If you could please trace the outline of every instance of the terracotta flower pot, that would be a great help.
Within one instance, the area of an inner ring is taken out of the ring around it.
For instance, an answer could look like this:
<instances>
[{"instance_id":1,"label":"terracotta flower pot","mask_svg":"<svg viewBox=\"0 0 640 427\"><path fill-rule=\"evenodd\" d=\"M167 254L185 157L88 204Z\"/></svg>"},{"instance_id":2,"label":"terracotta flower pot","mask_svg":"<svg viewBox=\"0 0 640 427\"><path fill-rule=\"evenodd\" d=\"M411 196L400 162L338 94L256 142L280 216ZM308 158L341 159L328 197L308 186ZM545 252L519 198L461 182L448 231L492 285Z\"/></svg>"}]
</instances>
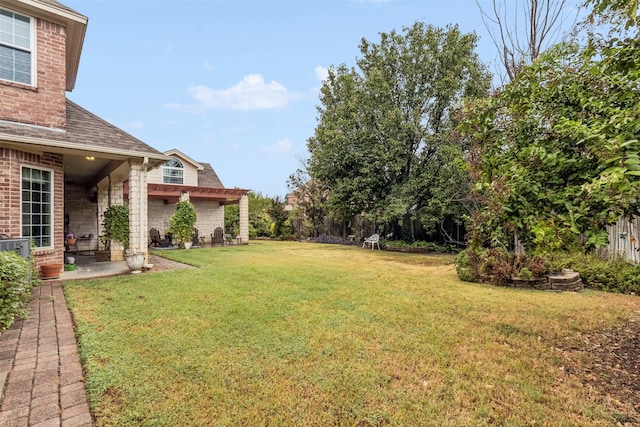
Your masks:
<instances>
[{"instance_id":1,"label":"terracotta flower pot","mask_svg":"<svg viewBox=\"0 0 640 427\"><path fill-rule=\"evenodd\" d=\"M64 265L60 264L42 264L41 267L42 279L51 279L60 277L61 271Z\"/></svg>"},{"instance_id":2,"label":"terracotta flower pot","mask_svg":"<svg viewBox=\"0 0 640 427\"><path fill-rule=\"evenodd\" d=\"M70 238L68 239L67 240L67 244L70 245L75 245L77 242L77 238Z\"/></svg>"}]
</instances>

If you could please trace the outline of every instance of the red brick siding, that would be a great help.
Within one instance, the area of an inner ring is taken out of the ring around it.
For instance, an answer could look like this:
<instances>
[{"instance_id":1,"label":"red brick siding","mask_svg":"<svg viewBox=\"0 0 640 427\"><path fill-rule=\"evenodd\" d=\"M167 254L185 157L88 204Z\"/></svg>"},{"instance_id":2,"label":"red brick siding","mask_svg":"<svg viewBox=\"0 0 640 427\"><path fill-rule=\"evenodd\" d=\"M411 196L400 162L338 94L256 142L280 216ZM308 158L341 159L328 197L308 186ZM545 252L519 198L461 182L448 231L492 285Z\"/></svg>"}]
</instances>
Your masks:
<instances>
[{"instance_id":1,"label":"red brick siding","mask_svg":"<svg viewBox=\"0 0 640 427\"><path fill-rule=\"evenodd\" d=\"M66 122L66 106L65 83L66 76L65 59L66 34L63 26L40 19L36 19L36 49L35 54L37 61L36 70L37 76L36 87L0 80L0 120L4 120L47 127L64 129Z\"/></svg>"},{"instance_id":2,"label":"red brick siding","mask_svg":"<svg viewBox=\"0 0 640 427\"><path fill-rule=\"evenodd\" d=\"M35 154L0 147L0 232L15 237L21 237L20 220L20 207L21 193L20 186L21 166L28 166L53 170L54 212L54 225L53 248L47 249L36 249L34 253L38 267L45 263L64 263L64 189L63 158L62 154L49 153Z\"/></svg>"}]
</instances>

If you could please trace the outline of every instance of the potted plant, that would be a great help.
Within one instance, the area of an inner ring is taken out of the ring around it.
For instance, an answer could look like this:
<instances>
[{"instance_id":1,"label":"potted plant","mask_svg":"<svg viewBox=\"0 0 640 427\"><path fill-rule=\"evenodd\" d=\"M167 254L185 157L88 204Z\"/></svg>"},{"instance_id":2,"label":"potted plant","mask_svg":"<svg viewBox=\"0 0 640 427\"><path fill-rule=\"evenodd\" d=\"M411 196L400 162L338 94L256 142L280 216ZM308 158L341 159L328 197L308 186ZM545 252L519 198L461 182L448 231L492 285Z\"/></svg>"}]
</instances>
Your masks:
<instances>
[{"instance_id":1,"label":"potted plant","mask_svg":"<svg viewBox=\"0 0 640 427\"><path fill-rule=\"evenodd\" d=\"M177 203L175 212L171 217L169 223L169 231L178 242L180 247L184 248L186 242L191 242L195 232L194 229L197 217L195 209L192 203L188 199Z\"/></svg>"},{"instance_id":2,"label":"potted plant","mask_svg":"<svg viewBox=\"0 0 640 427\"><path fill-rule=\"evenodd\" d=\"M77 237L76 233L68 233L66 236L66 240L68 245L75 245L77 242Z\"/></svg>"},{"instance_id":3,"label":"potted plant","mask_svg":"<svg viewBox=\"0 0 640 427\"><path fill-rule=\"evenodd\" d=\"M129 249L129 210L127 205L112 205L105 211L103 224L104 226L104 237L112 244L113 240L119 242L122 246L123 256L126 261L129 268L133 273L140 273L144 262L144 254L140 253L131 253Z\"/></svg>"},{"instance_id":4,"label":"potted plant","mask_svg":"<svg viewBox=\"0 0 640 427\"><path fill-rule=\"evenodd\" d=\"M104 212L103 216L104 238L109 241L110 246L115 241L119 242L122 246L123 254L129 247L129 210L127 205L112 205Z\"/></svg>"}]
</instances>

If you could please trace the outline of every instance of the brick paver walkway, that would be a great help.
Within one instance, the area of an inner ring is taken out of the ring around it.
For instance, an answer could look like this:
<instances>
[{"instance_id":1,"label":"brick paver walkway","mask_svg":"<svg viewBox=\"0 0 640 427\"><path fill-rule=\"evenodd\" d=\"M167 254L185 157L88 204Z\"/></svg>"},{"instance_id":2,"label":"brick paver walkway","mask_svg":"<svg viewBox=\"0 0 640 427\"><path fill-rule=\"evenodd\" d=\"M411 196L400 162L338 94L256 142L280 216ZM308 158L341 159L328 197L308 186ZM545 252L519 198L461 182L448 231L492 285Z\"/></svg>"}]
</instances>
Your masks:
<instances>
[{"instance_id":1,"label":"brick paver walkway","mask_svg":"<svg viewBox=\"0 0 640 427\"><path fill-rule=\"evenodd\" d=\"M66 427L89 426L93 424L84 386L84 378L71 316L67 308L60 280L46 281L32 291L34 299L29 303L29 314L26 320L18 321L8 330L0 335L0 426L8 427L36 426L40 427L59 426Z\"/></svg>"}]
</instances>

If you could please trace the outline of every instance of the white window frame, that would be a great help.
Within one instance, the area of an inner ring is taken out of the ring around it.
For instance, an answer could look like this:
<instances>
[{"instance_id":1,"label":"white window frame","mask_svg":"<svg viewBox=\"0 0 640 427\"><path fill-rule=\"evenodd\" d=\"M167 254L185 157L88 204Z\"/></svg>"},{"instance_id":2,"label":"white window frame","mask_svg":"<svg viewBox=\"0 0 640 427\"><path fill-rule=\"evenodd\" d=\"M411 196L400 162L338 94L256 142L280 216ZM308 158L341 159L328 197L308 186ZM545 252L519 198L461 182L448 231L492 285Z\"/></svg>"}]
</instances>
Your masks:
<instances>
[{"instance_id":1,"label":"white window frame","mask_svg":"<svg viewBox=\"0 0 640 427\"><path fill-rule=\"evenodd\" d=\"M162 173L162 180L163 184L169 184L184 185L185 175L185 170L184 163L179 160L173 157L172 159L163 164ZM173 174L171 173L167 174L166 172L180 172L180 174ZM178 180L181 182L176 182ZM173 165L169 164L173 163ZM178 164L179 166L175 165Z\"/></svg>"},{"instance_id":2,"label":"white window frame","mask_svg":"<svg viewBox=\"0 0 640 427\"><path fill-rule=\"evenodd\" d=\"M36 31L35 18L12 10L4 7L0 7L0 10L6 12L25 18L29 20L29 48L18 46L12 43L0 41L0 45L15 50L23 51L28 53L30 57L30 62L29 66L30 78L29 82L18 81L14 79L10 79L0 78L0 80L13 82L15 83L27 85L35 87L37 82L36 77L37 77L36 66ZM15 16L13 18L15 21Z\"/></svg>"},{"instance_id":3,"label":"white window frame","mask_svg":"<svg viewBox=\"0 0 640 427\"><path fill-rule=\"evenodd\" d=\"M25 168L32 170L36 170L50 173L49 189L48 190L50 198L49 203L48 222L50 229L49 234L44 237L49 237L49 245L41 245L39 241L34 239L35 246L39 248L53 248L55 244L55 236L56 236L54 211L55 205L55 195L54 184L55 180L54 171L51 169L34 166L34 165L25 164L20 166L20 235L24 238L33 238L32 234L26 235L23 232L25 226L23 220L24 215L32 216L33 212L25 213L23 211L24 203L32 203L32 200L25 201L23 196L24 192L23 186L24 174ZM42 239L43 235L42 232L38 238Z\"/></svg>"}]
</instances>

